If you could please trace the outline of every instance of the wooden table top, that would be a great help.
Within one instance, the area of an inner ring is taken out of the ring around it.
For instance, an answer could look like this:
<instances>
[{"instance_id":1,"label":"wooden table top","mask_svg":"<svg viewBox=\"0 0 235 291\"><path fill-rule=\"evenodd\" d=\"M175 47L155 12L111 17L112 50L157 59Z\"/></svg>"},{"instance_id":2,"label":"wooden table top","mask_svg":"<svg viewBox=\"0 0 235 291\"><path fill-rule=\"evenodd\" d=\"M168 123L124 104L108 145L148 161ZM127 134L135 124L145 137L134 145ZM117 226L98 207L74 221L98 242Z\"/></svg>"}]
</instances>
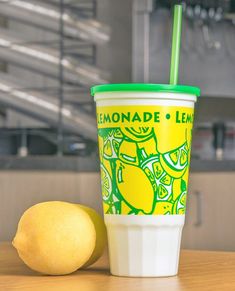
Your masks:
<instances>
[{"instance_id":1,"label":"wooden table top","mask_svg":"<svg viewBox=\"0 0 235 291\"><path fill-rule=\"evenodd\" d=\"M196 251L183 250L181 253L180 268L179 275L175 277L163 278L133 278L117 277L110 275L108 267L108 259L106 254L94 265L90 268L86 270L80 270L70 275L62 276L49 276L41 275L27 268L19 258L16 252L9 243L0 243L0 291L22 290L45 291L71 291L75 290L80 291L121 291L160 290L169 291L188 290L192 291L217 290L235 290L235 253Z\"/></svg>"}]
</instances>

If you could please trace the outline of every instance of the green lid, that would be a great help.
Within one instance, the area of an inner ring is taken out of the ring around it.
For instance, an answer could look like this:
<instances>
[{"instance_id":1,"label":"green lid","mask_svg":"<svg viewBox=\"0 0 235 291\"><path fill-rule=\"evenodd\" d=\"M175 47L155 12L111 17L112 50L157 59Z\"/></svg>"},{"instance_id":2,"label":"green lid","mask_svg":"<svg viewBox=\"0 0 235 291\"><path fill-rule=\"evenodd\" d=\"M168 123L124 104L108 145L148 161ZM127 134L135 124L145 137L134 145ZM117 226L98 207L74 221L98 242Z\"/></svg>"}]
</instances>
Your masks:
<instances>
[{"instance_id":1,"label":"green lid","mask_svg":"<svg viewBox=\"0 0 235 291\"><path fill-rule=\"evenodd\" d=\"M93 86L91 89L91 94L93 97L96 93L111 92L115 91L118 92L127 92L125 91L131 92L135 91L146 92L162 92L177 93L181 93L193 95L200 96L200 89L196 87L180 85L159 84L155 84L133 83L129 83L131 84L125 83L127 84L108 84Z\"/></svg>"}]
</instances>

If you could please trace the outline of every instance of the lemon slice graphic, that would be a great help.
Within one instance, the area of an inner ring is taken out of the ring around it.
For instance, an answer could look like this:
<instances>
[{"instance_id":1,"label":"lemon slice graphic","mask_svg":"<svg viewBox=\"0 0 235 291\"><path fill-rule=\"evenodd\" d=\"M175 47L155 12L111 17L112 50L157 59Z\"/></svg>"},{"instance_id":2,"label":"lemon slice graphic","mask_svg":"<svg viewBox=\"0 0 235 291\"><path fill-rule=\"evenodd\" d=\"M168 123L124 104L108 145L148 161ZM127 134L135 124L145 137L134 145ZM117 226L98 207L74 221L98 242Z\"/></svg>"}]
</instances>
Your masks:
<instances>
[{"instance_id":1,"label":"lemon slice graphic","mask_svg":"<svg viewBox=\"0 0 235 291\"><path fill-rule=\"evenodd\" d=\"M156 197L157 201L165 201L170 200L172 193L173 178L169 175L166 172L161 165L159 161L159 155L158 155L150 157L150 158L142 163L141 167L145 172L149 179L156 194Z\"/></svg>"},{"instance_id":2,"label":"lemon slice graphic","mask_svg":"<svg viewBox=\"0 0 235 291\"><path fill-rule=\"evenodd\" d=\"M168 191L167 191L166 187L163 186L165 185L160 184L158 188L158 195L160 199L163 199L168 195Z\"/></svg>"},{"instance_id":3,"label":"lemon slice graphic","mask_svg":"<svg viewBox=\"0 0 235 291\"><path fill-rule=\"evenodd\" d=\"M169 185L172 183L172 178L167 174L163 176L160 181L161 183L168 186Z\"/></svg>"},{"instance_id":4,"label":"lemon slice graphic","mask_svg":"<svg viewBox=\"0 0 235 291\"><path fill-rule=\"evenodd\" d=\"M107 170L102 163L100 167L101 169L101 184L103 200L105 201L109 200L112 192L112 183L111 178Z\"/></svg>"},{"instance_id":5,"label":"lemon slice graphic","mask_svg":"<svg viewBox=\"0 0 235 291\"><path fill-rule=\"evenodd\" d=\"M186 191L182 192L181 194L174 203L173 209L173 213L176 214L181 214L179 215L185 214L186 200L186 193L187 195Z\"/></svg>"},{"instance_id":6,"label":"lemon slice graphic","mask_svg":"<svg viewBox=\"0 0 235 291\"><path fill-rule=\"evenodd\" d=\"M138 142L147 140L152 134L153 132L152 128L148 127L132 127L128 128L126 127L121 129L122 132L125 137L133 141Z\"/></svg>"},{"instance_id":7,"label":"lemon slice graphic","mask_svg":"<svg viewBox=\"0 0 235 291\"><path fill-rule=\"evenodd\" d=\"M123 135L120 129L118 128L114 130L114 137L118 139L122 139L123 137Z\"/></svg>"},{"instance_id":8,"label":"lemon slice graphic","mask_svg":"<svg viewBox=\"0 0 235 291\"><path fill-rule=\"evenodd\" d=\"M153 163L153 167L154 173L157 179L159 179L162 175L164 171L159 161Z\"/></svg>"},{"instance_id":9,"label":"lemon slice graphic","mask_svg":"<svg viewBox=\"0 0 235 291\"><path fill-rule=\"evenodd\" d=\"M116 130L113 130L109 132L103 143L103 150L104 158L109 160L113 159L117 159L118 155L119 147L119 145L122 140L122 138L117 136L121 135L121 132Z\"/></svg>"},{"instance_id":10,"label":"lemon slice graphic","mask_svg":"<svg viewBox=\"0 0 235 291\"><path fill-rule=\"evenodd\" d=\"M187 168L189 156L189 153L188 148L186 142L185 144L178 148L162 155L160 155L160 162L163 168L171 177L178 178L182 177L185 172Z\"/></svg>"}]
</instances>

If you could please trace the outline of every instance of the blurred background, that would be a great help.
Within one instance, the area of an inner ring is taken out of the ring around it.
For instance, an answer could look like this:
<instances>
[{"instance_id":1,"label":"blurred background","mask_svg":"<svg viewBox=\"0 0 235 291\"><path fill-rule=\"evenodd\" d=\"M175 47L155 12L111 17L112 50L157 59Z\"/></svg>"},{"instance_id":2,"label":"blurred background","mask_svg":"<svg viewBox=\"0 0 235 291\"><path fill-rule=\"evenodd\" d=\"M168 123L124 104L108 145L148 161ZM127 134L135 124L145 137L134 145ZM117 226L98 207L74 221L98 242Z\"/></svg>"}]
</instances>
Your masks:
<instances>
[{"instance_id":1,"label":"blurred background","mask_svg":"<svg viewBox=\"0 0 235 291\"><path fill-rule=\"evenodd\" d=\"M173 1L159 0L54 0L45 1L21 0L0 0L0 7L0 202L0 240L11 240L16 230L17 223L24 210L37 202L51 200L62 200L87 204L102 213L102 208L95 117L95 106L89 92L91 85L112 82L143 82L164 83L168 82L169 68ZM230 226L235 219L234 207L235 201L234 181L235 177L235 0L212 0L204 1L195 0L184 2L184 12L180 74L180 83L200 87L202 91L197 106L193 145L189 195L187 210L188 214L183 237L183 247L197 249L222 250L235 250L235 235Z\"/></svg>"}]
</instances>

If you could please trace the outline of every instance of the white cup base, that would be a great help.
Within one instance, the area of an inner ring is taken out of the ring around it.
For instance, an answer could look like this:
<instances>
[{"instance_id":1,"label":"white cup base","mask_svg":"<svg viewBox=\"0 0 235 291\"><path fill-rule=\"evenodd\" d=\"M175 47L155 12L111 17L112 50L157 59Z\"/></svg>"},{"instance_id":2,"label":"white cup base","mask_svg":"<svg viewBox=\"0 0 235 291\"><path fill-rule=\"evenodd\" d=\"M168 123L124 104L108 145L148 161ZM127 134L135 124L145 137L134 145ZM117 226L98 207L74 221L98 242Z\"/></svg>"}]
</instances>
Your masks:
<instances>
[{"instance_id":1,"label":"white cup base","mask_svg":"<svg viewBox=\"0 0 235 291\"><path fill-rule=\"evenodd\" d=\"M105 214L105 222L107 227L109 248L110 268L111 273L116 276L139 277L158 277L175 276L178 272L178 268L180 248L182 229L184 224L185 216L183 215L145 215L141 216L133 215L109 215Z\"/></svg>"}]
</instances>

